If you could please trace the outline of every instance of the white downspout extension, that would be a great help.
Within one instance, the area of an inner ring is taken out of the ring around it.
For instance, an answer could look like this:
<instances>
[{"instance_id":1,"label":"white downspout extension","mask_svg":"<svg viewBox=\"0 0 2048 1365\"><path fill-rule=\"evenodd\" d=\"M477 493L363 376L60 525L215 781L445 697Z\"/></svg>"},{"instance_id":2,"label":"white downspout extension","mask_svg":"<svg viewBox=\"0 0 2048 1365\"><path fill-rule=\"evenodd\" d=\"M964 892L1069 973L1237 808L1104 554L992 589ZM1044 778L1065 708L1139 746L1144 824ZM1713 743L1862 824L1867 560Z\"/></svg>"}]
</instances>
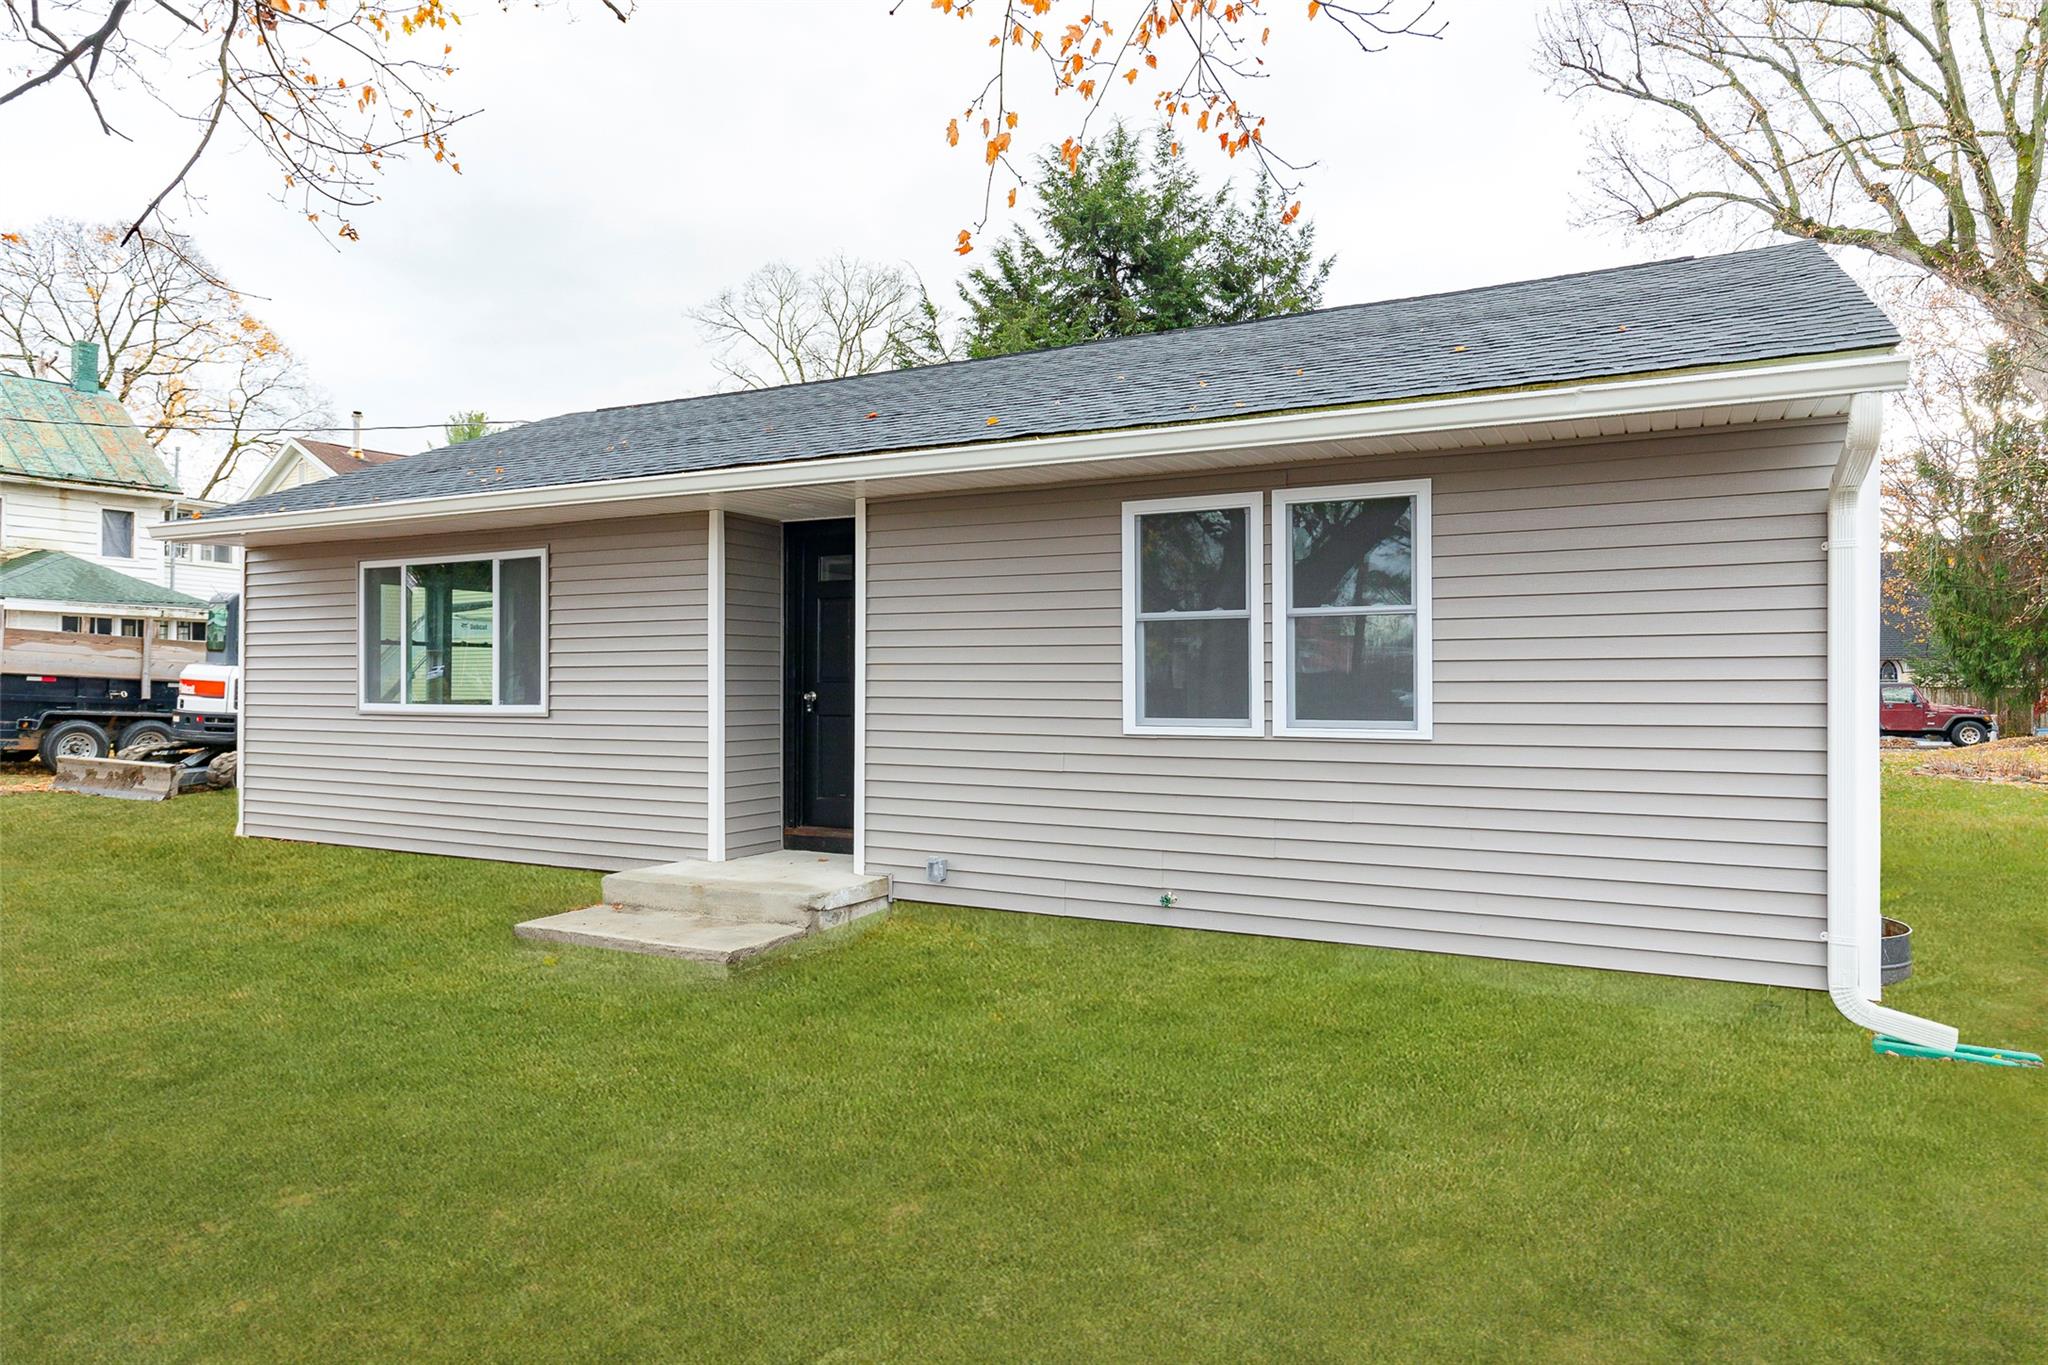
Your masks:
<instances>
[{"instance_id":1,"label":"white downspout extension","mask_svg":"<svg viewBox=\"0 0 2048 1365\"><path fill-rule=\"evenodd\" d=\"M1840 1012L1859 1027L1927 1046L1952 1050L1959 1040L1956 1028L1880 1006L1880 799L1877 630L1879 622L1880 491L1876 455L1881 424L1881 398L1866 392L1852 399L1846 439L1831 482L1828 525L1827 970L1829 995Z\"/></svg>"}]
</instances>

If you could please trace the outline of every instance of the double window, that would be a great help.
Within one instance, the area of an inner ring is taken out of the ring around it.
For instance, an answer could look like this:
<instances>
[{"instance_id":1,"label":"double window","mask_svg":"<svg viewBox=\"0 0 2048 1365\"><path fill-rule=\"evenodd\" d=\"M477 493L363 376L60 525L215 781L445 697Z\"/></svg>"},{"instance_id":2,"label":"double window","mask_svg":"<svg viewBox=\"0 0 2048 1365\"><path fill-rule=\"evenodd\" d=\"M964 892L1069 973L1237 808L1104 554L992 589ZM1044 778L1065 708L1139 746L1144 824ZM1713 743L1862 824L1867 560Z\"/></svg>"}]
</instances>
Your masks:
<instances>
[{"instance_id":1,"label":"double window","mask_svg":"<svg viewBox=\"0 0 2048 1365\"><path fill-rule=\"evenodd\" d=\"M1427 480L1274 491L1272 499L1272 733L1281 737L1428 738L1431 732L1430 509ZM1264 497L1256 494L1132 503L1125 506L1125 729L1144 734L1262 734L1266 732L1262 611L1266 588L1259 543Z\"/></svg>"},{"instance_id":2,"label":"double window","mask_svg":"<svg viewBox=\"0 0 2048 1365\"><path fill-rule=\"evenodd\" d=\"M546 552L537 550L476 556L367 563L360 566L360 703L364 709L460 709L537 715L545 711Z\"/></svg>"}]
</instances>

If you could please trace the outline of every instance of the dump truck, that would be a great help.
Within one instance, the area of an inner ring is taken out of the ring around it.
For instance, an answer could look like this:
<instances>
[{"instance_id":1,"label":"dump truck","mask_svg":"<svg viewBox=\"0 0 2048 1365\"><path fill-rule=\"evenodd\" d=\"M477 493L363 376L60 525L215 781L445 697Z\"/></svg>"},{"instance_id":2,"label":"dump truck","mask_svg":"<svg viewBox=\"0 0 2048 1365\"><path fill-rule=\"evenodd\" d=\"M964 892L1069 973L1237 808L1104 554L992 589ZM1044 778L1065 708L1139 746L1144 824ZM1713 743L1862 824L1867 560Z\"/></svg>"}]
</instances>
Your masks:
<instances>
[{"instance_id":1,"label":"dump truck","mask_svg":"<svg viewBox=\"0 0 2048 1365\"><path fill-rule=\"evenodd\" d=\"M141 618L141 633L100 633L100 619L65 618L61 624L86 627L82 629L39 630L8 626L0 643L0 750L15 758L36 755L53 769L61 756L100 758L146 739L170 740L179 679L185 668L205 659L203 642L161 637L156 620Z\"/></svg>"}]
</instances>

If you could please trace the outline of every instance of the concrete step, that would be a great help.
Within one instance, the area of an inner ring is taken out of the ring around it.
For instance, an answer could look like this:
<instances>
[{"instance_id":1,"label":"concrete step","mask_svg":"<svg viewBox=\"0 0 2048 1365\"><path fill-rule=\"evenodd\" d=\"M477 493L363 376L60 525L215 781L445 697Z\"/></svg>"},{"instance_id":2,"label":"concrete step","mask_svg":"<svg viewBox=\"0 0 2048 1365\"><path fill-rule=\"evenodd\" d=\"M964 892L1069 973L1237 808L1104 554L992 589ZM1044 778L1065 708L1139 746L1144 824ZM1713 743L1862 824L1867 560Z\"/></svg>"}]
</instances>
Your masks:
<instances>
[{"instance_id":1,"label":"concrete step","mask_svg":"<svg viewBox=\"0 0 2048 1365\"><path fill-rule=\"evenodd\" d=\"M673 957L725 967L803 937L810 931L804 926L773 922L739 922L658 909L623 909L603 904L516 924L514 933L527 939Z\"/></svg>"},{"instance_id":2,"label":"concrete step","mask_svg":"<svg viewBox=\"0 0 2048 1365\"><path fill-rule=\"evenodd\" d=\"M891 890L889 877L856 875L849 856L787 850L723 862L690 860L614 873L603 878L602 893L607 903L640 910L659 910L736 922L787 924L810 930L829 928L886 907Z\"/></svg>"}]
</instances>

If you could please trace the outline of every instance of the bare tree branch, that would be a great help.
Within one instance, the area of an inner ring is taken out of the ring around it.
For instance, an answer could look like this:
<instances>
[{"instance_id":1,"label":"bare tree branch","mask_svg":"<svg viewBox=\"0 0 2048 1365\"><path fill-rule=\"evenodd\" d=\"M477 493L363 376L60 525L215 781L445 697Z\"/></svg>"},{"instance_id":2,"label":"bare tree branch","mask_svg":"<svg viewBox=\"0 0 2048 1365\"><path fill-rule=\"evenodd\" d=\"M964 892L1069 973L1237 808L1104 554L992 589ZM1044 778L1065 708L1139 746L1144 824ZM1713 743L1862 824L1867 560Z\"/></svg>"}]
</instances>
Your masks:
<instances>
[{"instance_id":1,"label":"bare tree branch","mask_svg":"<svg viewBox=\"0 0 2048 1365\"><path fill-rule=\"evenodd\" d=\"M2036 0L1559 0L1542 27L1540 58L1559 90L1612 114L1595 130L1590 180L1605 215L1628 223L1694 226L1717 216L1832 245L1851 246L1914 266L1979 303L2007 336L2025 385L2048 398L2048 234L2039 199L2048 136L2047 5Z\"/></svg>"}]
</instances>

